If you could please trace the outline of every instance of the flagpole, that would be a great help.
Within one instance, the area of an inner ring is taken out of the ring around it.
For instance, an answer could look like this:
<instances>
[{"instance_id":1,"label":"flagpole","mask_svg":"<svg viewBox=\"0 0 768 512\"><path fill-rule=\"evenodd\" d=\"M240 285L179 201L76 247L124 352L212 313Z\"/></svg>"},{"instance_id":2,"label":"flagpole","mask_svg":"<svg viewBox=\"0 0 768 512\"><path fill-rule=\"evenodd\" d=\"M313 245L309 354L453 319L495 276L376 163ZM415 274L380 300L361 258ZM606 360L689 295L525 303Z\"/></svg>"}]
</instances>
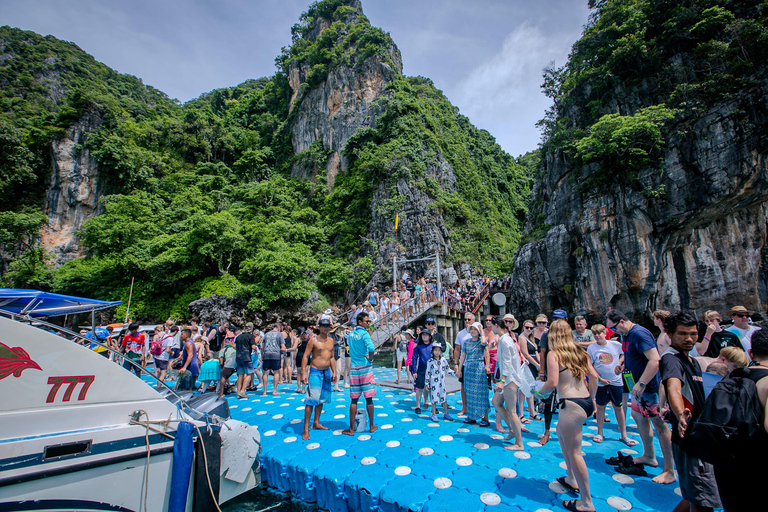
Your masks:
<instances>
[{"instance_id":1,"label":"flagpole","mask_svg":"<svg viewBox=\"0 0 768 512\"><path fill-rule=\"evenodd\" d=\"M132 293L134 282L135 277L132 277L132 279L130 289L128 302L126 312L124 323L128 322L130 306L131 303Z\"/></svg>"}]
</instances>

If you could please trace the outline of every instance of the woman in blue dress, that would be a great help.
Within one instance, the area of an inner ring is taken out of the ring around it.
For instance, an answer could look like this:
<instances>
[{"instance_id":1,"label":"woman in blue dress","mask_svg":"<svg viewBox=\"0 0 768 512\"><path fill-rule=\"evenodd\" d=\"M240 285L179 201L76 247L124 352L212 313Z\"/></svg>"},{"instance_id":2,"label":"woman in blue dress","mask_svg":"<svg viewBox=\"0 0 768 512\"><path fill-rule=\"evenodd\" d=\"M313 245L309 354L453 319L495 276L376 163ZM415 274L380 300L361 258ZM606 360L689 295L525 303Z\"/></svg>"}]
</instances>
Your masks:
<instances>
[{"instance_id":1,"label":"woman in blue dress","mask_svg":"<svg viewBox=\"0 0 768 512\"><path fill-rule=\"evenodd\" d=\"M473 424L480 420L480 426L488 427L489 397L487 375L490 371L490 359L487 344L482 334L482 326L478 321L469 326L470 339L466 340L462 346L461 358L457 374L460 378L463 372L467 404L467 417L463 422Z\"/></svg>"}]
</instances>

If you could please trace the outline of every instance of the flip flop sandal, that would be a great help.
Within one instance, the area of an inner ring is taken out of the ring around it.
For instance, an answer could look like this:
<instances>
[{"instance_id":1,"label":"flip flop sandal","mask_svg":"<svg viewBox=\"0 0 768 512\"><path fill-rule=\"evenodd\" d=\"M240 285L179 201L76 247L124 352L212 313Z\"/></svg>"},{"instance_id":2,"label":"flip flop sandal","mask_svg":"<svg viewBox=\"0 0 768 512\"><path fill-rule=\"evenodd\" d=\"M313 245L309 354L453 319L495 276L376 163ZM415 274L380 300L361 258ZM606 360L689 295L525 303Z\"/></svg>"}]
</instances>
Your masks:
<instances>
[{"instance_id":1,"label":"flip flop sandal","mask_svg":"<svg viewBox=\"0 0 768 512\"><path fill-rule=\"evenodd\" d=\"M626 455L619 451L617 452L618 456L607 459L605 461L607 464L617 466L622 464L633 463L633 457L630 455Z\"/></svg>"},{"instance_id":2,"label":"flip flop sandal","mask_svg":"<svg viewBox=\"0 0 768 512\"><path fill-rule=\"evenodd\" d=\"M625 444L630 447L636 446L638 443L637 441L630 439L626 436L619 439L619 440Z\"/></svg>"},{"instance_id":3,"label":"flip flop sandal","mask_svg":"<svg viewBox=\"0 0 768 512\"><path fill-rule=\"evenodd\" d=\"M532 420L537 421L545 421L543 420L545 419L538 415L535 415L531 417Z\"/></svg>"},{"instance_id":4,"label":"flip flop sandal","mask_svg":"<svg viewBox=\"0 0 768 512\"><path fill-rule=\"evenodd\" d=\"M522 424L529 424L530 422L530 420L524 417L521 417L520 420Z\"/></svg>"},{"instance_id":5,"label":"flip flop sandal","mask_svg":"<svg viewBox=\"0 0 768 512\"><path fill-rule=\"evenodd\" d=\"M566 477L562 476L556 478L556 481L562 485L569 493L575 494L579 494L580 490L579 489L572 486L566 482Z\"/></svg>"},{"instance_id":6,"label":"flip flop sandal","mask_svg":"<svg viewBox=\"0 0 768 512\"><path fill-rule=\"evenodd\" d=\"M563 505L566 510L580 512L595 512L595 510L594 509L590 510L586 510L580 511L576 506L576 502L579 500L568 500L562 502Z\"/></svg>"},{"instance_id":7,"label":"flip flop sandal","mask_svg":"<svg viewBox=\"0 0 768 512\"><path fill-rule=\"evenodd\" d=\"M621 473L633 476L638 476L647 477L648 473L643 469L643 464L638 464L633 463L629 464L622 464L617 466L616 470Z\"/></svg>"},{"instance_id":8,"label":"flip flop sandal","mask_svg":"<svg viewBox=\"0 0 768 512\"><path fill-rule=\"evenodd\" d=\"M597 443L601 443L604 441L604 437L601 435L595 435L592 439L593 442Z\"/></svg>"},{"instance_id":9,"label":"flip flop sandal","mask_svg":"<svg viewBox=\"0 0 768 512\"><path fill-rule=\"evenodd\" d=\"M489 427L490 425L490 423L482 420L479 422L479 426L482 427Z\"/></svg>"}]
</instances>

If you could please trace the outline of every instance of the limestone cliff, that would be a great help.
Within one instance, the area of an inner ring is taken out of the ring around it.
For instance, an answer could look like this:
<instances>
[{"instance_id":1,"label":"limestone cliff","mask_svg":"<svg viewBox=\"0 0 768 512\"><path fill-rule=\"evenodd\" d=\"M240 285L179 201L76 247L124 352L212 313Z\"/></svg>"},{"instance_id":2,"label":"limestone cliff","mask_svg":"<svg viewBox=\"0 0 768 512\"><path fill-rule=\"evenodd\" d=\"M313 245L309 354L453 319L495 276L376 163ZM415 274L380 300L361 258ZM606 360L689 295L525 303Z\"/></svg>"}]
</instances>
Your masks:
<instances>
[{"instance_id":1,"label":"limestone cliff","mask_svg":"<svg viewBox=\"0 0 768 512\"><path fill-rule=\"evenodd\" d=\"M84 221L100 213L99 199L103 188L96 162L85 145L88 135L96 131L103 122L97 113L88 113L69 129L64 137L52 140L50 157L52 170L44 204L44 212L48 217L48 221L41 228L41 244L54 258L54 263L58 265L83 255L82 247L76 234L83 226Z\"/></svg>"},{"instance_id":2,"label":"limestone cliff","mask_svg":"<svg viewBox=\"0 0 768 512\"><path fill-rule=\"evenodd\" d=\"M656 309L693 309L700 313L710 308L725 312L729 307L739 304L757 312L755 319L764 318L768 295L768 231L768 167L764 126L768 123L768 82L721 104L698 117L685 119L669 128L663 158L664 176L649 168L640 173L637 181L651 188L665 187L657 199L634 187L623 187L610 193L590 195L578 192L574 165L560 152L547 154L544 178L534 188L534 197L543 203L544 222L549 228L544 237L521 246L515 257L513 307L525 317L563 307L573 314L584 314L599 322L609 307L624 311L640 320ZM528 230L535 228L530 220Z\"/></svg>"},{"instance_id":3,"label":"limestone cliff","mask_svg":"<svg viewBox=\"0 0 768 512\"><path fill-rule=\"evenodd\" d=\"M472 126L426 77L403 77L400 52L387 33L369 25L358 0L315 3L294 28L294 45L282 55L283 69L291 89L289 125L292 149L296 155L291 171L292 176L319 180L328 187L329 219L345 226L334 241L372 258L376 270L368 285L389 283L392 259L420 258L440 252L445 261L478 263L506 259L499 255L510 254L517 241L525 208L521 199L528 191L527 178L511 157L502 151L491 135ZM409 269L416 275L427 271L427 263L416 264ZM394 230L396 215L399 220L399 231Z\"/></svg>"},{"instance_id":4,"label":"limestone cliff","mask_svg":"<svg viewBox=\"0 0 768 512\"><path fill-rule=\"evenodd\" d=\"M391 93L386 90L402 73L401 54L391 39L383 55L375 54L362 60L356 49L352 51L352 58L332 68L316 85L309 87L307 82L311 66L307 61L291 60L286 73L292 93L290 103L291 117L291 140L294 152L299 155L319 142L325 154L325 176L328 187L332 190L338 173L348 173L349 156L343 151L351 137L368 128L376 128L379 119L387 110ZM434 196L422 191L407 179L389 175L376 184L370 204L370 228L362 242L370 244L378 271L371 282L383 281L393 256L400 251L400 257L419 258L440 251L444 256L448 254L450 246L449 232L443 216L433 208ZM444 190L450 193L455 192L455 178L452 167L440 156L437 163L429 168L430 177ZM355 11L344 16L344 26L338 29L335 44L343 48L350 27L364 18L361 2L354 0L348 4ZM319 17L312 20L303 37L314 42L336 26L338 18ZM298 157L292 168L292 176L316 179L317 168ZM385 205L394 199L404 207L400 212L402 236L396 240L393 231L393 215ZM420 265L419 270L424 271L427 265Z\"/></svg>"},{"instance_id":5,"label":"limestone cliff","mask_svg":"<svg viewBox=\"0 0 768 512\"><path fill-rule=\"evenodd\" d=\"M290 111L293 116L291 127L291 140L294 153L299 154L309 149L313 142L320 141L327 154L326 175L328 186L332 188L338 171L346 172L348 159L342 152L348 140L361 128L373 126L379 113L373 105L397 76L402 74L401 55L395 44L389 40L385 57L377 53L364 59L354 48L350 49L350 58L341 63L333 63L325 76L315 80L317 84L309 88L308 80L312 63L302 60L290 60L286 73L291 90ZM345 11L341 17L335 12L328 17L319 17L310 21L306 32L302 37L307 41L317 42L318 38L326 35L330 28L336 35L330 43L343 48L350 30L356 23L367 24L359 0L349 2L351 11ZM292 175L315 179L315 168L304 167L299 159L293 166Z\"/></svg>"},{"instance_id":6,"label":"limestone cliff","mask_svg":"<svg viewBox=\"0 0 768 512\"><path fill-rule=\"evenodd\" d=\"M396 75L403 72L397 48L393 46L390 52L391 59L396 65L395 69L379 56L368 57L357 69L351 66L341 66L331 71L323 82L303 95L301 85L306 79L307 65L300 63L291 63L288 76L292 91L291 110L295 117L291 127L293 149L297 154L308 149L313 142L320 141L329 154L326 166L327 185L332 188L336 176L339 171L346 172L348 158L341 154L349 138L362 128L374 125L377 114L372 105L384 92ZM294 164L292 176L312 177L312 170Z\"/></svg>"}]
</instances>

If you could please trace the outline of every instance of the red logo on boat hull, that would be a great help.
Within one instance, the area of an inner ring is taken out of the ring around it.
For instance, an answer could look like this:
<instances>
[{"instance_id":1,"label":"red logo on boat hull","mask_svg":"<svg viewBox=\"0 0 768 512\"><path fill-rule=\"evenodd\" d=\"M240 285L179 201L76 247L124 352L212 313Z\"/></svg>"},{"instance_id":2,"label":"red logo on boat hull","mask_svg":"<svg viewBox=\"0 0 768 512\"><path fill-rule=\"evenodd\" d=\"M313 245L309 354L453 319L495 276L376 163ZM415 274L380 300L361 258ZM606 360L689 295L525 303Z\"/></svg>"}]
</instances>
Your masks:
<instances>
[{"instance_id":1,"label":"red logo on boat hull","mask_svg":"<svg viewBox=\"0 0 768 512\"><path fill-rule=\"evenodd\" d=\"M18 378L25 369L35 369L42 370L37 363L30 359L29 355L22 347L16 347L12 348L0 342L0 380L12 375Z\"/></svg>"}]
</instances>

